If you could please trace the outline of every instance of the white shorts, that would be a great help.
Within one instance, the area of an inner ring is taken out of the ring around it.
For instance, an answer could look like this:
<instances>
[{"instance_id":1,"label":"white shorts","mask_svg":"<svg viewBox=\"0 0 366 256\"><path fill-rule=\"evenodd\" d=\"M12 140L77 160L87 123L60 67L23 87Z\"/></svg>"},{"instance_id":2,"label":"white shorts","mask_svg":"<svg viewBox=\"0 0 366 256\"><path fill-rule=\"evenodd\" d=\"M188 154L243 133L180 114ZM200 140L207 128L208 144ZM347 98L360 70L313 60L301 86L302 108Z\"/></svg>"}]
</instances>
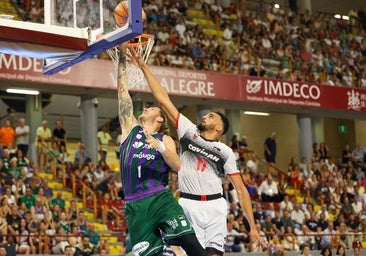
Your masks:
<instances>
[{"instance_id":1,"label":"white shorts","mask_svg":"<svg viewBox=\"0 0 366 256\"><path fill-rule=\"evenodd\" d=\"M199 241L204 248L210 247L220 251L224 252L224 246L226 238L227 230L226 220L227 216L227 203L224 198L208 201L198 201L184 198L180 198L179 203L182 207L187 217L190 221L196 233L196 235Z\"/></svg>"}]
</instances>

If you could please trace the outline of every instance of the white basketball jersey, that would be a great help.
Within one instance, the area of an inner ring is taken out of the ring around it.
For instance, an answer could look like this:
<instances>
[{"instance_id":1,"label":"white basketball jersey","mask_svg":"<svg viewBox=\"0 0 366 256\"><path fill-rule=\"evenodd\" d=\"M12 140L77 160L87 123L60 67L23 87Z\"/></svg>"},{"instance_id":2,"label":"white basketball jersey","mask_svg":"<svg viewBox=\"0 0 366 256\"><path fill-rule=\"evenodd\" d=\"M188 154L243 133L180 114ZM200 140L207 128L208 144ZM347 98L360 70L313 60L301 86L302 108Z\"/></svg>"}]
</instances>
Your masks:
<instances>
[{"instance_id":1,"label":"white basketball jersey","mask_svg":"<svg viewBox=\"0 0 366 256\"><path fill-rule=\"evenodd\" d=\"M196 125L180 113L177 122L177 127L180 149L181 168L178 174L179 187L182 192L198 195L205 195L222 193L222 183L221 178L226 174L231 175L239 172L232 149L225 144L218 141L207 140L201 137Z\"/></svg>"}]
</instances>

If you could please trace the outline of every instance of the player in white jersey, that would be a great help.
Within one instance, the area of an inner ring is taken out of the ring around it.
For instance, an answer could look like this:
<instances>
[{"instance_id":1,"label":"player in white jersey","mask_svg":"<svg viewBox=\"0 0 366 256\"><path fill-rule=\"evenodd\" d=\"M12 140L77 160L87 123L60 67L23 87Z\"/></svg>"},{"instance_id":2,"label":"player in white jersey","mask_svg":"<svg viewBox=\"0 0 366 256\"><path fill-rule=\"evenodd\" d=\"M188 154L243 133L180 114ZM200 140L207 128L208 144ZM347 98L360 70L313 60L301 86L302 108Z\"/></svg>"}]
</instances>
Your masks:
<instances>
[{"instance_id":1,"label":"player in white jersey","mask_svg":"<svg viewBox=\"0 0 366 256\"><path fill-rule=\"evenodd\" d=\"M170 100L168 95L164 88L159 84L150 70L141 57L136 55L134 49L130 49L132 55L132 59L142 70L152 92L155 98L161 106L170 121L176 128L178 133L180 148L181 168L178 173L179 177L179 186L181 190L181 198L179 202L182 206L195 229L197 237L202 245L206 248L210 255L223 255L226 232L227 205L225 201L222 197L222 188L221 177L227 175L230 180L236 189L240 203L249 222L252 241L260 245L264 244L255 226L250 196L243 183L235 160L235 156L230 148L226 145L218 140L227 130L229 125L228 120L222 113L216 112L212 112L205 115L197 126L180 113Z\"/></svg>"}]
</instances>

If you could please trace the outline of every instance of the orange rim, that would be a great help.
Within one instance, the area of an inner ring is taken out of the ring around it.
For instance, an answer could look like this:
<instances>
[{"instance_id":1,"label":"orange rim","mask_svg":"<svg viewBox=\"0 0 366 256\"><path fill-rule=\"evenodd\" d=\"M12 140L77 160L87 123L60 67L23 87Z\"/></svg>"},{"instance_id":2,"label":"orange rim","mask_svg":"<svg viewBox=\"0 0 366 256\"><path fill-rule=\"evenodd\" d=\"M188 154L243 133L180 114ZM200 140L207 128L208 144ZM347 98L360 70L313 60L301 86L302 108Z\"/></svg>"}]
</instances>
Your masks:
<instances>
[{"instance_id":1,"label":"orange rim","mask_svg":"<svg viewBox=\"0 0 366 256\"><path fill-rule=\"evenodd\" d=\"M151 41L150 40L154 38L154 36L150 34L146 34L144 33L134 38L135 39L144 40L140 42L130 42L129 40L128 45L133 47L144 46L149 45L147 44Z\"/></svg>"}]
</instances>

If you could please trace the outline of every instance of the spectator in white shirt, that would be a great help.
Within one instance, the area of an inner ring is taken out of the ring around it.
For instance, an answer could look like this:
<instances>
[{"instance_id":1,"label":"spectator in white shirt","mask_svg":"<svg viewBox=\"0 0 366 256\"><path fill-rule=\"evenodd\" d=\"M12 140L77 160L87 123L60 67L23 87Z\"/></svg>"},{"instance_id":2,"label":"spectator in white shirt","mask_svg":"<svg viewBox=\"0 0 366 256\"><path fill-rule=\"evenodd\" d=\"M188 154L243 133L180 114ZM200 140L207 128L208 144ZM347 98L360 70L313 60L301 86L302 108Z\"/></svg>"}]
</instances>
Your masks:
<instances>
[{"instance_id":1,"label":"spectator in white shirt","mask_svg":"<svg viewBox=\"0 0 366 256\"><path fill-rule=\"evenodd\" d=\"M300 245L309 244L313 249L315 245L315 241L314 232L312 232L305 224L300 226L301 230L297 232L297 244Z\"/></svg>"},{"instance_id":2,"label":"spectator in white shirt","mask_svg":"<svg viewBox=\"0 0 366 256\"><path fill-rule=\"evenodd\" d=\"M17 126L15 130L16 134L16 140L17 148L21 150L22 151L24 156L26 157L27 155L28 150L29 146L29 137L30 129L28 125L25 125L25 120L24 118L20 118L19 121L19 126Z\"/></svg>"},{"instance_id":3,"label":"spectator in white shirt","mask_svg":"<svg viewBox=\"0 0 366 256\"><path fill-rule=\"evenodd\" d=\"M357 144L356 148L353 150L352 155L353 158L355 162L362 164L364 163L364 159L366 151L364 148L362 148L360 144Z\"/></svg>"},{"instance_id":4,"label":"spectator in white shirt","mask_svg":"<svg viewBox=\"0 0 366 256\"><path fill-rule=\"evenodd\" d=\"M327 247L332 248L332 242L333 236L337 233L335 229L334 231L334 225L332 221L330 219L328 222L328 227L322 232L323 234L320 244L322 248L323 248Z\"/></svg>"},{"instance_id":5,"label":"spectator in white shirt","mask_svg":"<svg viewBox=\"0 0 366 256\"><path fill-rule=\"evenodd\" d=\"M292 212L293 208L293 205L291 201L290 200L289 195L285 195L283 201L281 201L280 206L280 214L281 218L283 215L283 211L286 210L289 212Z\"/></svg>"},{"instance_id":6,"label":"spectator in white shirt","mask_svg":"<svg viewBox=\"0 0 366 256\"><path fill-rule=\"evenodd\" d=\"M294 224L294 228L296 228L300 230L302 225L304 224L305 219L305 215L303 211L301 209L301 204L299 203L295 203L294 208L290 215L292 220Z\"/></svg>"},{"instance_id":7,"label":"spectator in white shirt","mask_svg":"<svg viewBox=\"0 0 366 256\"><path fill-rule=\"evenodd\" d=\"M229 221L227 223L227 237L225 247L225 252L241 252L241 247L237 244L235 244L235 239L236 237L241 235L238 231L233 228L233 223Z\"/></svg>"},{"instance_id":8,"label":"spectator in white shirt","mask_svg":"<svg viewBox=\"0 0 366 256\"><path fill-rule=\"evenodd\" d=\"M351 203L354 213L357 215L360 211L361 213L362 208L362 204L357 193L354 196L354 198L352 204Z\"/></svg>"},{"instance_id":9,"label":"spectator in white shirt","mask_svg":"<svg viewBox=\"0 0 366 256\"><path fill-rule=\"evenodd\" d=\"M184 36L184 32L186 31L186 27L184 22L184 18L180 18L178 23L175 27L175 29L178 33L181 38L185 37Z\"/></svg>"},{"instance_id":10,"label":"spectator in white shirt","mask_svg":"<svg viewBox=\"0 0 366 256\"><path fill-rule=\"evenodd\" d=\"M271 174L268 174L267 177L261 184L258 188L258 193L259 197L262 202L274 202L278 201L278 189L276 183L274 182Z\"/></svg>"},{"instance_id":11,"label":"spectator in white shirt","mask_svg":"<svg viewBox=\"0 0 366 256\"><path fill-rule=\"evenodd\" d=\"M322 204L320 209L318 210L316 214L316 218L319 219L321 214L323 213L325 215L325 219L329 219L329 213L327 208L327 204Z\"/></svg>"},{"instance_id":12,"label":"spectator in white shirt","mask_svg":"<svg viewBox=\"0 0 366 256\"><path fill-rule=\"evenodd\" d=\"M254 175L255 176L257 174L258 170L258 160L255 153L252 153L251 156L251 158L247 161L246 166L249 167Z\"/></svg>"}]
</instances>

